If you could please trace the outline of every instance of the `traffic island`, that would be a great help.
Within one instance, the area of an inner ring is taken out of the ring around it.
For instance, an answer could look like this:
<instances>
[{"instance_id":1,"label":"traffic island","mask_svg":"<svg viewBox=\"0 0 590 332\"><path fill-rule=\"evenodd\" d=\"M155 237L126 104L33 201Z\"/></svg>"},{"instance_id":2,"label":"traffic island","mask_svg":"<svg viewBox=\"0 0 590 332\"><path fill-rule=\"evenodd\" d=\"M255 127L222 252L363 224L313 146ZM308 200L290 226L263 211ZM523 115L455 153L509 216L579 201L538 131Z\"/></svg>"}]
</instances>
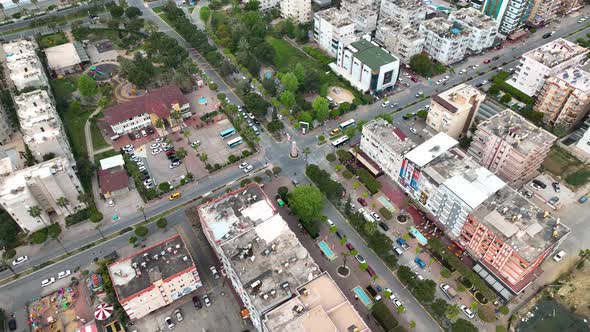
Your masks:
<instances>
[{"instance_id":1,"label":"traffic island","mask_svg":"<svg viewBox=\"0 0 590 332\"><path fill-rule=\"evenodd\" d=\"M400 214L401 215L396 216L396 220L401 224L405 224L409 219L408 215L404 215Z\"/></svg>"}]
</instances>

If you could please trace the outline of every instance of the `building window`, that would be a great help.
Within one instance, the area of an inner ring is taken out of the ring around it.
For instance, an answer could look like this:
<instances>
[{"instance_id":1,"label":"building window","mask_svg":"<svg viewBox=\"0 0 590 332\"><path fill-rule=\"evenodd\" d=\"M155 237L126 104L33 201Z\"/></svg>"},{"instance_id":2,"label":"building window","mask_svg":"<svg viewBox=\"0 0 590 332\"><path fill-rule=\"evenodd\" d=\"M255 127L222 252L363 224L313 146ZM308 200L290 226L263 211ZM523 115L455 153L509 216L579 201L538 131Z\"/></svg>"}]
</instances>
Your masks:
<instances>
[{"instance_id":1,"label":"building window","mask_svg":"<svg viewBox=\"0 0 590 332\"><path fill-rule=\"evenodd\" d=\"M390 71L389 71L384 74L383 83L384 85L390 83L392 79L393 74L393 70L392 70Z\"/></svg>"}]
</instances>

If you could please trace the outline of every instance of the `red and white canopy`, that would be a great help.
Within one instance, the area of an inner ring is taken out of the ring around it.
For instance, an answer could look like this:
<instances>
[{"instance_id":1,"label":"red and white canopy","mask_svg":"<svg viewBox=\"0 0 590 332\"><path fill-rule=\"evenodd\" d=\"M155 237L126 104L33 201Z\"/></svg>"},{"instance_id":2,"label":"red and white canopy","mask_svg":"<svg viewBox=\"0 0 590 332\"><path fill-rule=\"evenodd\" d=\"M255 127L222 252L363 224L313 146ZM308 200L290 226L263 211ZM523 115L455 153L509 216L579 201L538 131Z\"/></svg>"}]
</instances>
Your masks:
<instances>
[{"instance_id":1,"label":"red and white canopy","mask_svg":"<svg viewBox=\"0 0 590 332\"><path fill-rule=\"evenodd\" d=\"M98 320L105 320L111 316L113 312L113 305L105 303L103 303L96 307L94 314L95 318Z\"/></svg>"}]
</instances>

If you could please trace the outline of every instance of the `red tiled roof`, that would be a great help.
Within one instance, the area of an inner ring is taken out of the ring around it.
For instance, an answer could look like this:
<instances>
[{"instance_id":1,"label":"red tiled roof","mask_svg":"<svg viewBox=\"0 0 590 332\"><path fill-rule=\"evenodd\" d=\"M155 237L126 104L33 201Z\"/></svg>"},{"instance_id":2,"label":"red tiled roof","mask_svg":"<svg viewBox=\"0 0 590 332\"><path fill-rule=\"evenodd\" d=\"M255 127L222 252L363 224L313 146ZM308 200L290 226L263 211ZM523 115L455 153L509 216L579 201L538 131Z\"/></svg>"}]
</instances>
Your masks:
<instances>
[{"instance_id":1,"label":"red tiled roof","mask_svg":"<svg viewBox=\"0 0 590 332\"><path fill-rule=\"evenodd\" d=\"M165 87L150 91L145 95L128 102L110 107L103 111L104 116L103 120L110 125L114 125L123 121L145 113L154 114L161 118L166 118L170 116L170 111L173 104L177 104L181 105L189 102L177 86L163 86Z\"/></svg>"},{"instance_id":2,"label":"red tiled roof","mask_svg":"<svg viewBox=\"0 0 590 332\"><path fill-rule=\"evenodd\" d=\"M399 128L394 128L393 131L396 136L402 141L406 141L407 139L407 137L403 131Z\"/></svg>"},{"instance_id":3,"label":"red tiled roof","mask_svg":"<svg viewBox=\"0 0 590 332\"><path fill-rule=\"evenodd\" d=\"M128 187L128 175L125 169L114 170L116 171L102 170L98 170L99 183L100 189L102 194L104 194L119 190Z\"/></svg>"}]
</instances>

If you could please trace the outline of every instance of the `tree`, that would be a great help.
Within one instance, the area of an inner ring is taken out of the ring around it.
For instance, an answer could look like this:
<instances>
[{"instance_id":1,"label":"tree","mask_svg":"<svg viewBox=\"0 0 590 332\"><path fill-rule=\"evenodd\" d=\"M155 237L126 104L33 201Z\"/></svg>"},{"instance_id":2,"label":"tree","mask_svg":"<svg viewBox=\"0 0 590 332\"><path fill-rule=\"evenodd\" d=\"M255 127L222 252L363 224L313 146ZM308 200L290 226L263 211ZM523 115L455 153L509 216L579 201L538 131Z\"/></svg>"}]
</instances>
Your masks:
<instances>
[{"instance_id":1,"label":"tree","mask_svg":"<svg viewBox=\"0 0 590 332\"><path fill-rule=\"evenodd\" d=\"M416 113L416 114L419 118L424 119L426 119L428 115L428 111L424 110L421 110Z\"/></svg>"},{"instance_id":2,"label":"tree","mask_svg":"<svg viewBox=\"0 0 590 332\"><path fill-rule=\"evenodd\" d=\"M449 305L447 306L445 311L445 315L448 319L453 321L457 319L460 313L460 309L458 305L454 304L453 305Z\"/></svg>"},{"instance_id":3,"label":"tree","mask_svg":"<svg viewBox=\"0 0 590 332\"><path fill-rule=\"evenodd\" d=\"M509 103L512 99L512 96L508 93L503 93L505 94L501 97L500 101L505 104Z\"/></svg>"},{"instance_id":4,"label":"tree","mask_svg":"<svg viewBox=\"0 0 590 332\"><path fill-rule=\"evenodd\" d=\"M445 315L447 308L449 305L444 299L438 298L431 304L432 313L433 312L436 316L441 317Z\"/></svg>"},{"instance_id":5,"label":"tree","mask_svg":"<svg viewBox=\"0 0 590 332\"><path fill-rule=\"evenodd\" d=\"M312 108L314 111L315 117L318 121L322 123L328 118L329 114L329 101L325 98L319 96L314 99L312 104Z\"/></svg>"},{"instance_id":6,"label":"tree","mask_svg":"<svg viewBox=\"0 0 590 332\"><path fill-rule=\"evenodd\" d=\"M305 147L303 150L303 154L305 155L306 167L308 166L308 156L311 152L310 148L309 147Z\"/></svg>"},{"instance_id":7,"label":"tree","mask_svg":"<svg viewBox=\"0 0 590 332\"><path fill-rule=\"evenodd\" d=\"M479 330L472 323L464 319L459 319L453 323L451 327L451 332L476 332Z\"/></svg>"},{"instance_id":8,"label":"tree","mask_svg":"<svg viewBox=\"0 0 590 332\"><path fill-rule=\"evenodd\" d=\"M22 13L22 8L20 6L20 0L12 0L12 1L18 8L21 13Z\"/></svg>"},{"instance_id":9,"label":"tree","mask_svg":"<svg viewBox=\"0 0 590 332\"><path fill-rule=\"evenodd\" d=\"M295 95L291 91L287 90L282 93L281 94L279 99L282 104L289 109L290 109L295 105L296 101Z\"/></svg>"},{"instance_id":10,"label":"tree","mask_svg":"<svg viewBox=\"0 0 590 332\"><path fill-rule=\"evenodd\" d=\"M276 94L276 85L274 79L264 78L262 82L262 85L265 90L272 96L275 96Z\"/></svg>"},{"instance_id":11,"label":"tree","mask_svg":"<svg viewBox=\"0 0 590 332\"><path fill-rule=\"evenodd\" d=\"M96 95L98 91L97 84L96 86L96 82L94 79L87 75L82 75L78 78L77 85L78 89L80 93L83 97L92 97Z\"/></svg>"},{"instance_id":12,"label":"tree","mask_svg":"<svg viewBox=\"0 0 590 332\"><path fill-rule=\"evenodd\" d=\"M176 151L176 155L180 160L184 160L184 159L188 154L188 152L182 147L177 150ZM186 163L183 162L183 163L185 167L186 172L188 172L188 167L187 169Z\"/></svg>"},{"instance_id":13,"label":"tree","mask_svg":"<svg viewBox=\"0 0 590 332\"><path fill-rule=\"evenodd\" d=\"M134 232L136 236L144 238L149 232L149 230L147 227L143 226L137 226Z\"/></svg>"},{"instance_id":14,"label":"tree","mask_svg":"<svg viewBox=\"0 0 590 332\"><path fill-rule=\"evenodd\" d=\"M93 196L89 193L82 193L78 195L77 199L81 202L88 206L92 204L93 202Z\"/></svg>"},{"instance_id":15,"label":"tree","mask_svg":"<svg viewBox=\"0 0 590 332\"><path fill-rule=\"evenodd\" d=\"M500 89L498 85L494 83L493 83L491 87L489 88L487 92L492 95L497 95L500 91Z\"/></svg>"},{"instance_id":16,"label":"tree","mask_svg":"<svg viewBox=\"0 0 590 332\"><path fill-rule=\"evenodd\" d=\"M167 225L167 219L163 218L161 218L156 221L156 223L157 227L161 229L166 229Z\"/></svg>"},{"instance_id":17,"label":"tree","mask_svg":"<svg viewBox=\"0 0 590 332\"><path fill-rule=\"evenodd\" d=\"M115 5L114 5L110 7L110 13L113 18L120 18L124 14L124 10L122 7Z\"/></svg>"},{"instance_id":18,"label":"tree","mask_svg":"<svg viewBox=\"0 0 590 332\"><path fill-rule=\"evenodd\" d=\"M303 111L299 113L298 118L299 121L304 122L311 123L313 119L312 115L310 113L306 111Z\"/></svg>"},{"instance_id":19,"label":"tree","mask_svg":"<svg viewBox=\"0 0 590 332\"><path fill-rule=\"evenodd\" d=\"M211 15L211 11L209 7L205 6L199 10L199 16L201 20L205 23L207 23L208 22Z\"/></svg>"},{"instance_id":20,"label":"tree","mask_svg":"<svg viewBox=\"0 0 590 332\"><path fill-rule=\"evenodd\" d=\"M41 217L43 210L38 206L31 206L27 211L32 218L39 218L47 227L47 224L43 218Z\"/></svg>"},{"instance_id":21,"label":"tree","mask_svg":"<svg viewBox=\"0 0 590 332\"><path fill-rule=\"evenodd\" d=\"M133 19L139 16L141 16L141 12L139 8L131 6L125 9L125 16L130 19Z\"/></svg>"},{"instance_id":22,"label":"tree","mask_svg":"<svg viewBox=\"0 0 590 332\"><path fill-rule=\"evenodd\" d=\"M298 88L299 83L295 74L294 74L290 72L283 74L281 77L281 82L284 87L287 91L296 92Z\"/></svg>"},{"instance_id":23,"label":"tree","mask_svg":"<svg viewBox=\"0 0 590 332\"><path fill-rule=\"evenodd\" d=\"M128 241L130 244L135 245L135 244L138 240L139 239L135 236L131 236Z\"/></svg>"},{"instance_id":24,"label":"tree","mask_svg":"<svg viewBox=\"0 0 590 332\"><path fill-rule=\"evenodd\" d=\"M155 126L158 128L164 128L164 121L163 123L162 119L158 118L156 121Z\"/></svg>"},{"instance_id":25,"label":"tree","mask_svg":"<svg viewBox=\"0 0 590 332\"><path fill-rule=\"evenodd\" d=\"M150 35L151 35L159 31L159 27L154 22L150 20L146 20L144 23L144 28L146 32Z\"/></svg>"},{"instance_id":26,"label":"tree","mask_svg":"<svg viewBox=\"0 0 590 332\"><path fill-rule=\"evenodd\" d=\"M428 55L424 54L418 54L411 57L410 62L410 68L415 72L422 76L427 77L431 76L433 71L433 64Z\"/></svg>"},{"instance_id":27,"label":"tree","mask_svg":"<svg viewBox=\"0 0 590 332\"><path fill-rule=\"evenodd\" d=\"M288 196L289 204L293 213L299 217L303 222L310 222L318 220L321 215L321 213L323 206L323 196L317 187L310 185L299 185Z\"/></svg>"},{"instance_id":28,"label":"tree","mask_svg":"<svg viewBox=\"0 0 590 332\"><path fill-rule=\"evenodd\" d=\"M170 117L173 119L176 124L180 126L180 125L182 122L182 114L180 113L181 112L176 110L171 112Z\"/></svg>"},{"instance_id":29,"label":"tree","mask_svg":"<svg viewBox=\"0 0 590 332\"><path fill-rule=\"evenodd\" d=\"M63 197L59 197L56 201L57 205L61 207L66 209L69 212L67 213L71 213L71 212L68 207L69 203L70 204L69 200L65 197L61 196Z\"/></svg>"}]
</instances>

